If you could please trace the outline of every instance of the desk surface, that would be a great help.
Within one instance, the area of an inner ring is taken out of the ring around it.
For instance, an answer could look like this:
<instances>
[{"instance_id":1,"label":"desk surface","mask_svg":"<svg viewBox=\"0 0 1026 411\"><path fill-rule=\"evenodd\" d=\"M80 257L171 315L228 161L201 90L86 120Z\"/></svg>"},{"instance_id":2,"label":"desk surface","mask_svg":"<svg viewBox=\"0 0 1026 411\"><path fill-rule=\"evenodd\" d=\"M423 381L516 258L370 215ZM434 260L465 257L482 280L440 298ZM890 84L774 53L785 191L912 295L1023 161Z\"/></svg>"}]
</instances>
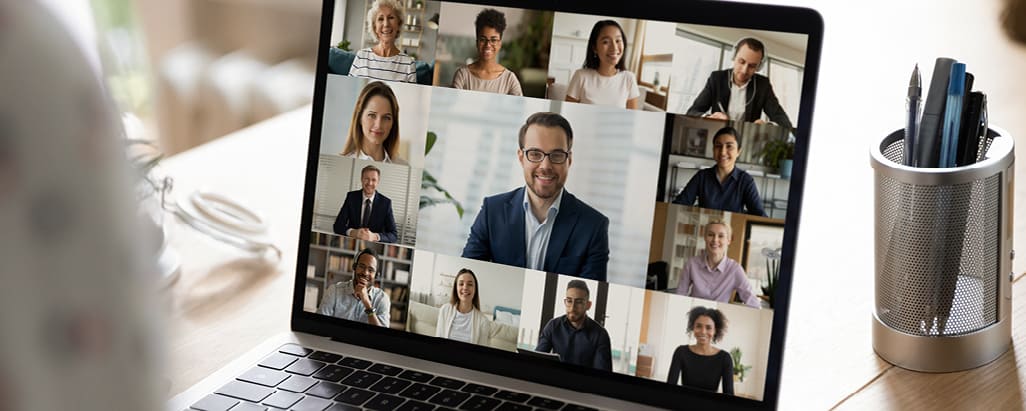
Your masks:
<instances>
[{"instance_id":1,"label":"desk surface","mask_svg":"<svg viewBox=\"0 0 1026 411\"><path fill-rule=\"evenodd\" d=\"M879 1L825 5L799 0L787 3L818 7L826 23L826 31L799 244L783 374L780 409L1024 409L1026 385L1026 327L1025 259L1014 260L1013 315L1020 325L1013 325L1014 348L991 364L970 371L945 374L923 374L892 367L872 351L870 321L873 301L872 174L867 157L870 144L902 125L906 82L914 62L930 70L935 56L946 55L965 61L976 77L976 88L988 91L992 121L1018 138L1017 155L1022 160L1026 146L1025 85L1020 68L1026 63L1026 49L1010 44L996 26L1002 1L894 3ZM184 229L175 229L173 243L185 258L181 279L171 288L172 323L169 332L171 393L178 393L268 337L287 330L302 191L303 170L311 112L306 107L165 160L164 166L175 179L178 192L200 187L213 188L254 207L272 222L273 237L284 247L284 260L273 265ZM1020 205L1015 214L1015 242L1021 249L1026 239L1026 207ZM1015 198L1024 199L1023 167L1019 166ZM900 33L916 33L909 45L899 44ZM973 27L973 32L945 33L947 27ZM907 24L901 19L915 12L923 16Z\"/></svg>"}]
</instances>

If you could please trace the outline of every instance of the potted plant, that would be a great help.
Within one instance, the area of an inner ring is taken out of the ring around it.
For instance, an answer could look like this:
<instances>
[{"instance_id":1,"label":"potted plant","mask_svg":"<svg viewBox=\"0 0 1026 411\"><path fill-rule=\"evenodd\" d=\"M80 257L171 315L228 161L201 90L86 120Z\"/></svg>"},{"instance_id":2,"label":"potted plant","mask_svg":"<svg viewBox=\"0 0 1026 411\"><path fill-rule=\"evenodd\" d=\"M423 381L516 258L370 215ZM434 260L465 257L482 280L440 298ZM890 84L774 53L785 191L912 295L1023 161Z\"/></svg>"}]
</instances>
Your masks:
<instances>
[{"instance_id":1,"label":"potted plant","mask_svg":"<svg viewBox=\"0 0 1026 411\"><path fill-rule=\"evenodd\" d=\"M733 374L735 381L739 382L743 382L747 371L751 370L753 366L747 365L742 364L742 352L739 347L734 347L729 351L732 359L733 365Z\"/></svg>"},{"instance_id":2,"label":"potted plant","mask_svg":"<svg viewBox=\"0 0 1026 411\"><path fill-rule=\"evenodd\" d=\"M462 218L464 213L464 209L461 203L453 197L446 189L442 187L434 176L425 168L422 173L421 194L419 201L419 209L423 209L427 207L448 203L453 204L459 217ZM437 141L438 137L436 133L429 131L427 134L425 150L425 156L428 155ZM443 198L432 197L425 194L428 190L433 190L443 195Z\"/></svg>"},{"instance_id":3,"label":"potted plant","mask_svg":"<svg viewBox=\"0 0 1026 411\"><path fill-rule=\"evenodd\" d=\"M762 164L773 169L779 170L780 176L786 179L790 177L794 153L794 142L783 139L774 139L765 144L759 153L759 157L762 159Z\"/></svg>"}]
</instances>

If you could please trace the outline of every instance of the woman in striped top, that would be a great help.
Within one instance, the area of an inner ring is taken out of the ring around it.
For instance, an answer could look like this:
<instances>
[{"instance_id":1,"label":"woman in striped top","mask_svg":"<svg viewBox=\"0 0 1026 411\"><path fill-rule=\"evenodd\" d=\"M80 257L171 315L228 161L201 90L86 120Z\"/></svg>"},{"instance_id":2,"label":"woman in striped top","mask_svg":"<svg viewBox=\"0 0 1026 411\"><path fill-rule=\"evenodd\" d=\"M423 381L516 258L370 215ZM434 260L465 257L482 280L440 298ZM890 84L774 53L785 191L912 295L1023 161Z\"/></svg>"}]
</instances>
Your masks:
<instances>
[{"instance_id":1,"label":"woman in striped top","mask_svg":"<svg viewBox=\"0 0 1026 411\"><path fill-rule=\"evenodd\" d=\"M415 62L413 58L401 52L396 45L403 19L403 15L398 3L394 0L375 0L369 9L366 21L367 31L377 40L378 44L358 51L349 72L349 76L380 80L397 81L415 83L416 78Z\"/></svg>"}]
</instances>

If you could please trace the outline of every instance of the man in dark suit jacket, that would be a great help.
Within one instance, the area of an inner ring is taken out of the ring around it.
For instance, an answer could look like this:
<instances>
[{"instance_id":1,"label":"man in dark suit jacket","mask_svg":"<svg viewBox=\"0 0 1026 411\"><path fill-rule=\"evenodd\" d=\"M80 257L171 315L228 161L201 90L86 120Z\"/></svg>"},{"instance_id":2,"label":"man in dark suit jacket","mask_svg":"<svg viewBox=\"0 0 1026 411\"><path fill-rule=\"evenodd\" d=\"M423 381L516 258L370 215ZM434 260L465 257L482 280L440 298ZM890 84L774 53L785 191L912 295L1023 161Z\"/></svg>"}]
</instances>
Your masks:
<instances>
[{"instance_id":1,"label":"man in dark suit jacket","mask_svg":"<svg viewBox=\"0 0 1026 411\"><path fill-rule=\"evenodd\" d=\"M762 66L765 55L765 48L762 42L753 38L743 38L736 44L732 68L712 72L709 77L705 86L685 114L693 116L703 116L708 110L712 113L707 117L725 120L730 119L753 122L757 124L765 123L761 118L764 111L771 121L783 127L791 128L792 124L777 99L768 78L754 73ZM743 86L744 95L743 115L740 119L731 115L740 105L734 108L730 106L732 88L739 90Z\"/></svg>"},{"instance_id":2,"label":"man in dark suit jacket","mask_svg":"<svg viewBox=\"0 0 1026 411\"><path fill-rule=\"evenodd\" d=\"M609 257L608 218L563 189L572 160L570 151L573 137L569 122L558 113L534 113L520 129L518 158L524 170L525 186L511 191L486 198L474 222L461 256L509 265L605 281Z\"/></svg>"},{"instance_id":3,"label":"man in dark suit jacket","mask_svg":"<svg viewBox=\"0 0 1026 411\"><path fill-rule=\"evenodd\" d=\"M362 169L361 176L362 190L350 191L346 197L333 226L333 231L338 234L365 240L389 243L397 242L397 230L392 209L391 200L380 193L375 192L380 176L380 170L371 164Z\"/></svg>"}]
</instances>

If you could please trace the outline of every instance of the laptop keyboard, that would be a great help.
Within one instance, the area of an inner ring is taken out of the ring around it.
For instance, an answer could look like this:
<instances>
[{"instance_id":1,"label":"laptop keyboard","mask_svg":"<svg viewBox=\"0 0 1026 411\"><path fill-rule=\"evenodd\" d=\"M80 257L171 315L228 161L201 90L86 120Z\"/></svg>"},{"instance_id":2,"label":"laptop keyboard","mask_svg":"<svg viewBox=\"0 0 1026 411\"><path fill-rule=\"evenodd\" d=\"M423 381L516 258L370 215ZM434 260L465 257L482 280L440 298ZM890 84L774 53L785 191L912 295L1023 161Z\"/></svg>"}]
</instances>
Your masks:
<instances>
[{"instance_id":1,"label":"laptop keyboard","mask_svg":"<svg viewBox=\"0 0 1026 411\"><path fill-rule=\"evenodd\" d=\"M191 410L214 411L279 410L312 411L343 411L364 410L387 411L433 411L456 410L478 411L589 410L594 409L530 394L510 391L398 367L311 349L293 344L286 344L262 360L259 364L191 406Z\"/></svg>"}]
</instances>

